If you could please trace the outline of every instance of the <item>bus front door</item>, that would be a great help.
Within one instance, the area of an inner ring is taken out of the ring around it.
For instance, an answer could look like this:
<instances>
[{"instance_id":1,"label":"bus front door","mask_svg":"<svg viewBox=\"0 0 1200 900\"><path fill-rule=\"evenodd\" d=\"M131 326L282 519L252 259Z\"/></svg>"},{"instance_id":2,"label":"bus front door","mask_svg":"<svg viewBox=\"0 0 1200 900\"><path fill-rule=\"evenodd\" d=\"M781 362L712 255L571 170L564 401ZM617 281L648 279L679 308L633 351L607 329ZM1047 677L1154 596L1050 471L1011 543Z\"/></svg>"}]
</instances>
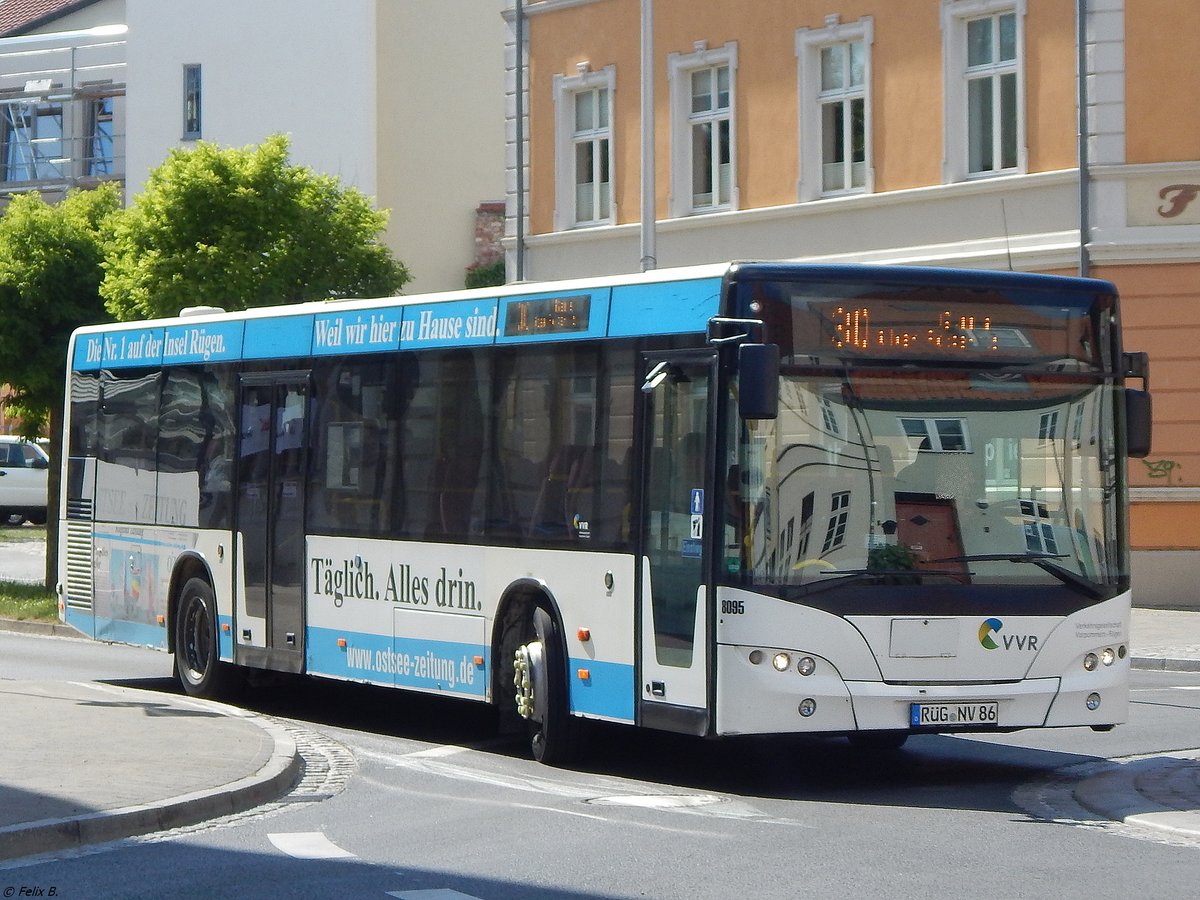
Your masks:
<instances>
[{"instance_id":1,"label":"bus front door","mask_svg":"<svg viewBox=\"0 0 1200 900\"><path fill-rule=\"evenodd\" d=\"M265 376L244 376L241 385L237 519L243 591L238 603L236 657L240 664L296 672L303 671L304 647L305 500L307 477L307 424L309 381L305 372Z\"/></svg>"},{"instance_id":2,"label":"bus front door","mask_svg":"<svg viewBox=\"0 0 1200 900\"><path fill-rule=\"evenodd\" d=\"M642 495L640 537L640 722L648 727L704 735L708 728L708 642L710 589L705 548L711 526L709 510L715 508L706 473L711 470L711 387L716 359L708 354L649 356L643 388Z\"/></svg>"}]
</instances>

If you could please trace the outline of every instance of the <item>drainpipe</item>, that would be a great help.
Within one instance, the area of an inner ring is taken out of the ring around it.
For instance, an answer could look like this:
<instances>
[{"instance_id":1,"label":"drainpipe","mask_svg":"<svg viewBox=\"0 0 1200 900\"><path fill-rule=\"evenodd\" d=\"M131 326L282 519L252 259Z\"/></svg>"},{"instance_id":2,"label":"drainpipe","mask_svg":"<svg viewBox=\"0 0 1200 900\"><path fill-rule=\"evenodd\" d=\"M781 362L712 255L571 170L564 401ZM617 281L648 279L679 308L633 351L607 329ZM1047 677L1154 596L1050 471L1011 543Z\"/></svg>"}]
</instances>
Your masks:
<instances>
[{"instance_id":1,"label":"drainpipe","mask_svg":"<svg viewBox=\"0 0 1200 900\"><path fill-rule=\"evenodd\" d=\"M525 281L524 221L525 217L524 132L524 37L525 20L523 0L515 0L515 38L516 42L515 63L515 88L516 190L515 281Z\"/></svg>"},{"instance_id":2,"label":"drainpipe","mask_svg":"<svg viewBox=\"0 0 1200 900\"><path fill-rule=\"evenodd\" d=\"M655 237L656 209L655 182L655 132L653 58L654 53L653 26L653 0L641 0L641 261L641 272L657 268Z\"/></svg>"},{"instance_id":3,"label":"drainpipe","mask_svg":"<svg viewBox=\"0 0 1200 900\"><path fill-rule=\"evenodd\" d=\"M1079 192L1079 276L1088 277L1090 270L1088 244L1090 237L1090 186L1088 144L1087 39L1087 0L1076 0L1077 32L1077 70L1078 142Z\"/></svg>"}]
</instances>

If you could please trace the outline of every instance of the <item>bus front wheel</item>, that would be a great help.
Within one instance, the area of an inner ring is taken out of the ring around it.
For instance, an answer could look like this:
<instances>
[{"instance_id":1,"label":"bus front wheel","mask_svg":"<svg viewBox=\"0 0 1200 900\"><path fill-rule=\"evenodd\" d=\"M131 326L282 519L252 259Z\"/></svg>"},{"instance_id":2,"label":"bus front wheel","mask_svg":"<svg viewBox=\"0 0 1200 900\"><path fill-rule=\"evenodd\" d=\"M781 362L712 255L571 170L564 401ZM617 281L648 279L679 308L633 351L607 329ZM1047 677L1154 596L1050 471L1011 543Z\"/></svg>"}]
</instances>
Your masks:
<instances>
[{"instance_id":1,"label":"bus front wheel","mask_svg":"<svg viewBox=\"0 0 1200 900\"><path fill-rule=\"evenodd\" d=\"M565 645L560 630L552 616L540 606L533 611L532 624L535 639L519 646L516 651L514 674L515 699L518 712L528 723L531 750L535 760L550 765L561 765L570 761L577 751L578 724L570 715L567 693L568 689Z\"/></svg>"},{"instance_id":2,"label":"bus front wheel","mask_svg":"<svg viewBox=\"0 0 1200 900\"><path fill-rule=\"evenodd\" d=\"M231 687L230 667L220 661L215 596L211 587L203 578L193 577L185 583L178 605L175 618L175 672L186 693L192 696L208 697L220 695Z\"/></svg>"}]
</instances>

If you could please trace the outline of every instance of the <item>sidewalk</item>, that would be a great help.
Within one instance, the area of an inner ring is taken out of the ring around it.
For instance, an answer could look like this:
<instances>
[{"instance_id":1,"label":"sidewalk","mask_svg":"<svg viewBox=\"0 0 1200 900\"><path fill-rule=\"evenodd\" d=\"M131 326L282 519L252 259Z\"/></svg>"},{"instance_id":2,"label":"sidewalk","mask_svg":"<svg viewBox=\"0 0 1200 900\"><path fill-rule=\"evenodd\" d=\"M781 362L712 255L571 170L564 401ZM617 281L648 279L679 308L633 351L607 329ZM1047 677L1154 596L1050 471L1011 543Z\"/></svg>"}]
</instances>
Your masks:
<instances>
[{"instance_id":1,"label":"sidewalk","mask_svg":"<svg viewBox=\"0 0 1200 900\"><path fill-rule=\"evenodd\" d=\"M93 683L0 681L0 707L5 713L0 736L0 860L58 851L186 825L252 808L280 796L296 782L303 767L294 742L283 729L265 719L222 704Z\"/></svg>"},{"instance_id":2,"label":"sidewalk","mask_svg":"<svg viewBox=\"0 0 1200 900\"><path fill-rule=\"evenodd\" d=\"M1179 611L1135 608L1132 615L1131 628L1131 646L1133 668L1196 672L1200 672L1200 611Z\"/></svg>"}]
</instances>

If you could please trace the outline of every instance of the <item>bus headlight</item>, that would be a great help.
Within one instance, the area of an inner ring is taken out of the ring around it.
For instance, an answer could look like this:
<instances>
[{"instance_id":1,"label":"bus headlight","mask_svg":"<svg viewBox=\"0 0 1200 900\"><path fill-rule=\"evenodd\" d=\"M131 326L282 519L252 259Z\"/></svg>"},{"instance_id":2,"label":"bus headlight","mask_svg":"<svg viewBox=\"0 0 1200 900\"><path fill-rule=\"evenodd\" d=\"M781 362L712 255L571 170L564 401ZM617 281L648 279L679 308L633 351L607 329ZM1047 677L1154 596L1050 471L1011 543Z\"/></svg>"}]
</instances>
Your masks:
<instances>
[{"instance_id":1,"label":"bus headlight","mask_svg":"<svg viewBox=\"0 0 1200 900\"><path fill-rule=\"evenodd\" d=\"M1097 655L1093 652L1089 652L1084 656L1083 666L1085 670L1090 672L1096 669L1099 661Z\"/></svg>"},{"instance_id":2,"label":"bus headlight","mask_svg":"<svg viewBox=\"0 0 1200 900\"><path fill-rule=\"evenodd\" d=\"M1104 666L1108 667L1112 665L1116 658L1115 651L1111 648L1106 648L1101 655L1101 660Z\"/></svg>"},{"instance_id":3,"label":"bus headlight","mask_svg":"<svg viewBox=\"0 0 1200 900\"><path fill-rule=\"evenodd\" d=\"M810 698L805 698L799 705L798 710L800 715L806 718L811 716L815 713L816 703L814 699Z\"/></svg>"},{"instance_id":4,"label":"bus headlight","mask_svg":"<svg viewBox=\"0 0 1200 900\"><path fill-rule=\"evenodd\" d=\"M783 672L790 668L791 664L790 656L786 653L782 652L777 652L772 659L772 665L778 672Z\"/></svg>"},{"instance_id":5,"label":"bus headlight","mask_svg":"<svg viewBox=\"0 0 1200 900\"><path fill-rule=\"evenodd\" d=\"M1097 693L1094 692L1089 694L1085 701L1088 710L1093 711L1097 710L1101 704L1101 696Z\"/></svg>"},{"instance_id":6,"label":"bus headlight","mask_svg":"<svg viewBox=\"0 0 1200 900\"><path fill-rule=\"evenodd\" d=\"M797 669L802 676L811 676L815 670L816 664L814 659L808 656L804 656L798 661Z\"/></svg>"}]
</instances>

